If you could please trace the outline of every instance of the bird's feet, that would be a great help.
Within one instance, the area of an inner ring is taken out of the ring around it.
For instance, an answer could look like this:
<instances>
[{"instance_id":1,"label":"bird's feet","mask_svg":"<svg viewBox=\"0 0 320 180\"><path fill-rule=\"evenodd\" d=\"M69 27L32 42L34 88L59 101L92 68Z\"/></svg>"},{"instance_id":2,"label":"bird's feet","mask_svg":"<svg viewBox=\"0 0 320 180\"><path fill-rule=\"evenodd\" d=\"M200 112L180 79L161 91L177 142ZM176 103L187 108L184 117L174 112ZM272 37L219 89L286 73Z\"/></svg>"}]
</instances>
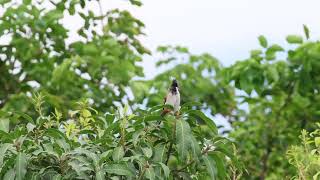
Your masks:
<instances>
[{"instance_id":1,"label":"bird's feet","mask_svg":"<svg viewBox=\"0 0 320 180\"><path fill-rule=\"evenodd\" d=\"M174 114L174 115L176 118L180 118L180 111L176 111Z\"/></svg>"}]
</instances>

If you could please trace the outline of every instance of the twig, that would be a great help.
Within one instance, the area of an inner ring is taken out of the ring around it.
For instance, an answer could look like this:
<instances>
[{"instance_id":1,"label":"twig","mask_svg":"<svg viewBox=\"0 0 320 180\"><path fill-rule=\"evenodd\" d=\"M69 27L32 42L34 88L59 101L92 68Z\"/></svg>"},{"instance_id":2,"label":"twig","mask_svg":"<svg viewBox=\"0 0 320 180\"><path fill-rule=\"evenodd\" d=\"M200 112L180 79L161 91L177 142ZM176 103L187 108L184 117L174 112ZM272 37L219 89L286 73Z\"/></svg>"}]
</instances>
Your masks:
<instances>
[{"instance_id":1,"label":"twig","mask_svg":"<svg viewBox=\"0 0 320 180\"><path fill-rule=\"evenodd\" d=\"M147 168L149 168L149 166L148 161L147 163L144 167L140 175L139 176L138 180L141 180L143 177Z\"/></svg>"}]
</instances>

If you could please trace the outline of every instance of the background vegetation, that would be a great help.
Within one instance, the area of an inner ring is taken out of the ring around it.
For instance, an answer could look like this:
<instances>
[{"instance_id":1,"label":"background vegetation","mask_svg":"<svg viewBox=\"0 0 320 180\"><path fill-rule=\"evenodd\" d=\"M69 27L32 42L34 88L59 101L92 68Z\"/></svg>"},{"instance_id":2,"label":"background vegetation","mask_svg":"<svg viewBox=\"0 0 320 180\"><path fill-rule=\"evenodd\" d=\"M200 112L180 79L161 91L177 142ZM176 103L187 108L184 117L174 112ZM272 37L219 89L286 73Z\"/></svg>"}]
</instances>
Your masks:
<instances>
[{"instance_id":1,"label":"background vegetation","mask_svg":"<svg viewBox=\"0 0 320 180\"><path fill-rule=\"evenodd\" d=\"M103 14L91 11L87 5L93 1L75 0L47 1L25 0L18 3L4 0L0 2L5 11L0 19L0 37L9 38L8 44L0 44L0 179L291 179L319 179L320 166L319 149L320 139L319 128L316 124L319 118L320 62L320 42L309 40L309 29L304 25L304 36L290 35L286 37L287 42L295 47L291 50L286 50L279 45L268 42L264 36L257 37L262 48L250 51L249 57L229 67L223 67L217 59L208 53L192 54L187 48L180 46L159 46L157 51L162 54L162 59L157 60L157 67L167 70L150 80L138 80L144 77L143 68L138 64L146 53L151 55L150 51L140 43L139 37L143 35L144 24L128 12L115 9ZM172 77L177 78L181 86L182 108L179 116L159 117L162 107L162 102ZM71 43L65 43L69 36L68 30L61 21L66 14L82 17L84 24L77 32L79 39ZM231 125L232 129L218 134L218 129L211 118L221 114ZM140 6L142 2L135 0L129 0L132 5ZM286 56L278 57L279 51Z\"/></svg>"}]
</instances>

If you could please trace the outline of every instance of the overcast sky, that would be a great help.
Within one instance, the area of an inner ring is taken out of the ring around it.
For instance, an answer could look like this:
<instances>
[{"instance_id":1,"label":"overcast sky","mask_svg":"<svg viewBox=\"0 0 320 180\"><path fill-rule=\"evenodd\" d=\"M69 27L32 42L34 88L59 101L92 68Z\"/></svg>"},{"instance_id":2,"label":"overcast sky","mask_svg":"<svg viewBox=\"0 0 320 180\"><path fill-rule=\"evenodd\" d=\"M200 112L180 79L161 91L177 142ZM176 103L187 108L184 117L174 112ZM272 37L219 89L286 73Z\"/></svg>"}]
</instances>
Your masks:
<instances>
[{"instance_id":1,"label":"overcast sky","mask_svg":"<svg viewBox=\"0 0 320 180\"><path fill-rule=\"evenodd\" d=\"M225 65L229 65L235 62L248 57L248 53L251 49L259 47L257 36L264 34L270 43L277 43L286 47L285 37L289 34L303 34L302 25L305 24L310 28L312 39L320 37L320 0L142 0L144 5L141 7L134 7L130 5L124 0L107 0L102 2L105 9L114 8L128 9L132 14L140 19L145 23L146 27L145 31L147 35L142 40L146 46L153 50L159 45L164 45L166 44L187 46L192 52L197 53L208 52L215 56ZM143 65L149 68L146 72L146 76L152 76L154 71L151 57L147 57Z\"/></svg>"}]
</instances>

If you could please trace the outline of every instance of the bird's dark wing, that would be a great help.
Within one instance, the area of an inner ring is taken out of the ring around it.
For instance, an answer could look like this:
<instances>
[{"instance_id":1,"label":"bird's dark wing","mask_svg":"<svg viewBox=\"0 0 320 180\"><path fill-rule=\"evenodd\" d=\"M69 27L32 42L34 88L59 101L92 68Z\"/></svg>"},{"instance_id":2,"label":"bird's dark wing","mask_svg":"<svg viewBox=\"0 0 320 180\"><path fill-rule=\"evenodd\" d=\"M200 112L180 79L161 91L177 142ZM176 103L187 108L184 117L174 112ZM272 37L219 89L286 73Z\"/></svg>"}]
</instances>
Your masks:
<instances>
[{"instance_id":1,"label":"bird's dark wing","mask_svg":"<svg viewBox=\"0 0 320 180\"><path fill-rule=\"evenodd\" d=\"M165 96L163 100L163 104L167 103L166 102L167 96Z\"/></svg>"},{"instance_id":2,"label":"bird's dark wing","mask_svg":"<svg viewBox=\"0 0 320 180\"><path fill-rule=\"evenodd\" d=\"M161 116L163 116L167 114L169 111L170 113L170 109L163 107L163 112L162 110ZM165 105L167 100L167 96L165 96L163 102L164 106Z\"/></svg>"}]
</instances>

